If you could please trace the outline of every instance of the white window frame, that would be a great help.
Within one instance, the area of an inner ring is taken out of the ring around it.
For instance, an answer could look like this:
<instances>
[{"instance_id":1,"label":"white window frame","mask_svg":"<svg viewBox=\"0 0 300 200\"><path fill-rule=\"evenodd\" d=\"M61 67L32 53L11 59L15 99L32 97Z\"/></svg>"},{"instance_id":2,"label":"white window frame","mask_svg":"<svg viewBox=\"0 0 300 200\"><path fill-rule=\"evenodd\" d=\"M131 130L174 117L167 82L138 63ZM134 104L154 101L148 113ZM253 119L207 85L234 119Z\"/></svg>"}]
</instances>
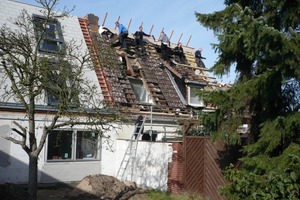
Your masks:
<instances>
[{"instance_id":1,"label":"white window frame","mask_svg":"<svg viewBox=\"0 0 300 200\"><path fill-rule=\"evenodd\" d=\"M198 96L194 90L203 90L203 86L198 86L190 85L188 86L187 87L187 93L188 101L188 105L195 107L205 107L204 101L203 101L201 97Z\"/></svg>"},{"instance_id":2,"label":"white window frame","mask_svg":"<svg viewBox=\"0 0 300 200\"><path fill-rule=\"evenodd\" d=\"M141 79L135 78L129 78L130 84L134 93L136 97L137 101L144 103L151 103L150 101L149 94L147 90L144 85L143 81ZM141 83L138 85L139 87L138 89L137 87L137 82ZM133 83L134 81L135 83ZM142 96L141 94L142 92Z\"/></svg>"},{"instance_id":3,"label":"white window frame","mask_svg":"<svg viewBox=\"0 0 300 200\"><path fill-rule=\"evenodd\" d=\"M58 129L60 130L55 130L53 131L72 132L71 145L71 154L70 158L67 158L59 157L59 155L56 155L55 158L53 154L51 159L48 158L49 149L51 144L49 144L50 140L49 137L51 133L48 135L45 147L45 161L48 162L68 162L81 161L79 162L86 161L100 161L101 159L101 138L99 134L96 142L96 146L95 157L91 157L87 156L82 158L77 158L77 156L76 154L78 146L77 147L78 136L77 132L91 132L92 135L93 133L93 131L92 130L72 129L73 130L67 129Z\"/></svg>"}]
</instances>

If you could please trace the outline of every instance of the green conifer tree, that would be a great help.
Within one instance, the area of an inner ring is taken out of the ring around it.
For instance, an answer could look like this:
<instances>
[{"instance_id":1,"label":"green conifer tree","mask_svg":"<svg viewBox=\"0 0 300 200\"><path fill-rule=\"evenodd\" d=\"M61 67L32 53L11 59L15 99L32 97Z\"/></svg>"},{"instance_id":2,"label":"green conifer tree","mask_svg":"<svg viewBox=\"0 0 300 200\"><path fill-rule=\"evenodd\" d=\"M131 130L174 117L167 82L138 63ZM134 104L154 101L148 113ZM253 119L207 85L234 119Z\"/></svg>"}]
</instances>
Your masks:
<instances>
[{"instance_id":1,"label":"green conifer tree","mask_svg":"<svg viewBox=\"0 0 300 200\"><path fill-rule=\"evenodd\" d=\"M221 188L221 192L229 199L299 199L300 179L300 85L300 36L299 32L300 22L300 0L261 1L253 0L226 0L224 10L208 14L195 13L198 21L204 26L213 30L220 43L212 45L219 54L218 60L212 68L214 73L221 76L227 74L233 65L238 76L236 82L230 90L200 94L219 109L215 113L203 116L203 121L208 132L212 134L216 139L223 139L231 144L243 143L243 157L241 158L242 164L240 168L230 167L225 173L225 177L229 180L229 184ZM237 130L242 123L249 123L247 138L244 144Z\"/></svg>"}]
</instances>

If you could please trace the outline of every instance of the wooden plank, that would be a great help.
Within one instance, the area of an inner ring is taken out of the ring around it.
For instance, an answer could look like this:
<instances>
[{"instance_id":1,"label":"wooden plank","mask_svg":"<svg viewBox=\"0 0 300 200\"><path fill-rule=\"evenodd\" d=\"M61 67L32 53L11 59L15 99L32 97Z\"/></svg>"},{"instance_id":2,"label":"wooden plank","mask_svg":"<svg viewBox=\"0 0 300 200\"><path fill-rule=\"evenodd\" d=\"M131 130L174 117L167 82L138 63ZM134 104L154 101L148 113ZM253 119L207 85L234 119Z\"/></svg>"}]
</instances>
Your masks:
<instances>
[{"instance_id":1,"label":"wooden plank","mask_svg":"<svg viewBox=\"0 0 300 200\"><path fill-rule=\"evenodd\" d=\"M208 78L213 79L217 79L215 77L211 77L206 75L197 74L199 75L196 75L196 76Z\"/></svg>"},{"instance_id":2,"label":"wooden plank","mask_svg":"<svg viewBox=\"0 0 300 200\"><path fill-rule=\"evenodd\" d=\"M176 62L174 59L171 59L171 61L175 64L179 66L189 67L191 65L187 64L184 64Z\"/></svg>"},{"instance_id":3,"label":"wooden plank","mask_svg":"<svg viewBox=\"0 0 300 200\"><path fill-rule=\"evenodd\" d=\"M197 69L202 71L213 71L207 68L198 67L197 65L195 66L195 65L188 65L188 67L196 70ZM196 64L196 63L195 63Z\"/></svg>"},{"instance_id":4,"label":"wooden plank","mask_svg":"<svg viewBox=\"0 0 300 200\"><path fill-rule=\"evenodd\" d=\"M164 66L167 68L177 76L177 77L182 78L181 74L180 74L172 67L165 61L163 61Z\"/></svg>"}]
</instances>

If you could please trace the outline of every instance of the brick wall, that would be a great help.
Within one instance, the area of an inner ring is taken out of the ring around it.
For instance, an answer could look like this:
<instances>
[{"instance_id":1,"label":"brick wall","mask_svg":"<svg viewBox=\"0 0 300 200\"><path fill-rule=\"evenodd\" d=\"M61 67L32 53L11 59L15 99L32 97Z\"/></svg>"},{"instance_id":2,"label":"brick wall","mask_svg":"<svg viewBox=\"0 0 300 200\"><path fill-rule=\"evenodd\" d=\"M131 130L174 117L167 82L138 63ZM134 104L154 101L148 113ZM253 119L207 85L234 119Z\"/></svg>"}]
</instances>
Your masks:
<instances>
[{"instance_id":1,"label":"brick wall","mask_svg":"<svg viewBox=\"0 0 300 200\"><path fill-rule=\"evenodd\" d=\"M183 144L178 142L174 143L172 143L173 152L172 157L172 162L169 163L168 168L168 183L167 181L168 188L168 192L172 194L173 195L177 195L182 193L183 191L184 186L183 183Z\"/></svg>"}]
</instances>

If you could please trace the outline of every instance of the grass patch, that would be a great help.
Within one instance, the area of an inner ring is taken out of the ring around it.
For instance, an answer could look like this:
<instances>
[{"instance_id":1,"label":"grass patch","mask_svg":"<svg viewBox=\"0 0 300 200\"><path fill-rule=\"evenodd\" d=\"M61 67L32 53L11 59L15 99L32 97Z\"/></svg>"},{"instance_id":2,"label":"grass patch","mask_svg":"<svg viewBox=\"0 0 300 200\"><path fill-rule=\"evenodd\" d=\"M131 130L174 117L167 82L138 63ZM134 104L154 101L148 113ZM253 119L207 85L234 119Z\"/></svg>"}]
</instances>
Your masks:
<instances>
[{"instance_id":1,"label":"grass patch","mask_svg":"<svg viewBox=\"0 0 300 200\"><path fill-rule=\"evenodd\" d=\"M166 192L156 191L157 190L152 190L148 192L147 193L147 200L206 200L203 198L198 194L185 194L177 196L172 196Z\"/></svg>"}]
</instances>

